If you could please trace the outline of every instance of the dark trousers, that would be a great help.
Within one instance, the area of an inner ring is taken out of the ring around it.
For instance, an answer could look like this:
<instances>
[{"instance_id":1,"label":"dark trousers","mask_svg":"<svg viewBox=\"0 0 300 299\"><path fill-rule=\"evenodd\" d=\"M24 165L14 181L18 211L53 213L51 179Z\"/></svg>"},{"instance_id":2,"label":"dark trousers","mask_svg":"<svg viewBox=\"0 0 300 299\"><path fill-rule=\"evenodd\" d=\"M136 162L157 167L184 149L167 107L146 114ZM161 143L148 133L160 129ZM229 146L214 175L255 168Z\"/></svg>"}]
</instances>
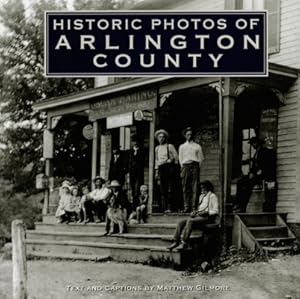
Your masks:
<instances>
[{"instance_id":1,"label":"dark trousers","mask_svg":"<svg viewBox=\"0 0 300 299\"><path fill-rule=\"evenodd\" d=\"M140 174L140 175L136 172L132 172L134 171L130 172L130 185L132 194L133 202L133 209L135 210L138 205L138 200L140 189L140 187L143 183L143 175Z\"/></svg>"},{"instance_id":2,"label":"dark trousers","mask_svg":"<svg viewBox=\"0 0 300 299\"><path fill-rule=\"evenodd\" d=\"M182 185L183 191L184 205L184 209L187 210L196 209L197 207L198 188L200 171L199 163L195 162L193 162L189 164L183 164L181 171Z\"/></svg>"},{"instance_id":3,"label":"dark trousers","mask_svg":"<svg viewBox=\"0 0 300 299\"><path fill-rule=\"evenodd\" d=\"M214 222L216 216L195 216L197 217L185 219L178 222L176 228L174 236L174 240L179 243L181 239L185 243L188 241L191 234L193 228L200 228L205 224Z\"/></svg>"},{"instance_id":4,"label":"dark trousers","mask_svg":"<svg viewBox=\"0 0 300 299\"><path fill-rule=\"evenodd\" d=\"M242 212L246 212L247 205L248 205L253 188L258 182L257 176L250 179L251 178L245 177L244 177L237 181L237 187L236 202L241 211Z\"/></svg>"},{"instance_id":5,"label":"dark trousers","mask_svg":"<svg viewBox=\"0 0 300 299\"><path fill-rule=\"evenodd\" d=\"M160 182L160 201L159 205L161 210L163 211L167 210L171 210L172 207L171 202L171 198L173 197L174 183L173 165L169 164L171 163L165 163L167 164L160 165L158 169L159 176Z\"/></svg>"},{"instance_id":6,"label":"dark trousers","mask_svg":"<svg viewBox=\"0 0 300 299\"><path fill-rule=\"evenodd\" d=\"M94 206L93 206L95 213L97 216L99 220L104 221L105 221L105 217L107 208L106 204L101 200L97 201L94 201Z\"/></svg>"},{"instance_id":7,"label":"dark trousers","mask_svg":"<svg viewBox=\"0 0 300 299\"><path fill-rule=\"evenodd\" d=\"M269 183L265 182L265 192L264 197L265 197L263 205L263 212L274 212L276 211L277 193L277 187L275 181L273 186L270 188L269 189L268 184Z\"/></svg>"},{"instance_id":8,"label":"dark trousers","mask_svg":"<svg viewBox=\"0 0 300 299\"><path fill-rule=\"evenodd\" d=\"M89 200L84 202L84 206L86 211L86 217L89 221L93 222L94 220L93 212L94 208L94 204L92 200Z\"/></svg>"},{"instance_id":9,"label":"dark trousers","mask_svg":"<svg viewBox=\"0 0 300 299\"><path fill-rule=\"evenodd\" d=\"M63 216L63 221L70 221L68 222L72 221L72 218L77 221L78 219L77 220L77 216L76 212L65 211L65 214Z\"/></svg>"}]
</instances>

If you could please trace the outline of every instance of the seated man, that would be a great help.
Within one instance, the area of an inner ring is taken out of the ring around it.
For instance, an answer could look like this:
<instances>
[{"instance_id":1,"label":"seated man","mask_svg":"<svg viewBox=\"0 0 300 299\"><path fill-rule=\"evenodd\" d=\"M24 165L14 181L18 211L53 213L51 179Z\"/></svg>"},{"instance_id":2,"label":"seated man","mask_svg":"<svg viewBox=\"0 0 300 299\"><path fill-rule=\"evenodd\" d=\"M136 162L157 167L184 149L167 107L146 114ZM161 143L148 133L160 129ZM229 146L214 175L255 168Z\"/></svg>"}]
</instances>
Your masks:
<instances>
[{"instance_id":1,"label":"seated man","mask_svg":"<svg viewBox=\"0 0 300 299\"><path fill-rule=\"evenodd\" d=\"M87 195L84 204L86 211L86 215L87 217L86 222L93 222L93 212L92 214L93 210L98 218L95 223L104 222L105 220L105 216L107 208L107 202L111 194L111 190L106 187L105 184L105 180L98 176L94 179L95 189Z\"/></svg>"},{"instance_id":2,"label":"seated man","mask_svg":"<svg viewBox=\"0 0 300 299\"><path fill-rule=\"evenodd\" d=\"M213 192L213 187L210 181L205 181L200 184L201 194L199 198L198 210L192 211L189 219L182 220L178 222L174 236L174 242L167 248L170 250L177 248L178 250L182 250L186 248L191 232L194 227L200 227L206 224L215 222L215 220L219 213L218 202L218 198ZM180 236L182 232L182 237Z\"/></svg>"}]
</instances>

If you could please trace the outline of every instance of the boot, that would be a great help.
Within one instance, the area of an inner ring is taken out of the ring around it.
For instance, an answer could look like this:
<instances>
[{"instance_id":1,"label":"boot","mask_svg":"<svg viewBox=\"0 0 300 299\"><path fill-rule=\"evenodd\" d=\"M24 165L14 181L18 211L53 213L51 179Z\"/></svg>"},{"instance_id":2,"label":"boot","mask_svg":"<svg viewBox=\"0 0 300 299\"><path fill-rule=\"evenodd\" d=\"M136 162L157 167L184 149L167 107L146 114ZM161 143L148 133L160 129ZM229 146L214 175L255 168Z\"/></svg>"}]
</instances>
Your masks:
<instances>
[{"instance_id":1,"label":"boot","mask_svg":"<svg viewBox=\"0 0 300 299\"><path fill-rule=\"evenodd\" d=\"M170 246L167 247L168 250L171 250L175 248L179 245L179 242L175 242L177 241L173 242Z\"/></svg>"}]
</instances>

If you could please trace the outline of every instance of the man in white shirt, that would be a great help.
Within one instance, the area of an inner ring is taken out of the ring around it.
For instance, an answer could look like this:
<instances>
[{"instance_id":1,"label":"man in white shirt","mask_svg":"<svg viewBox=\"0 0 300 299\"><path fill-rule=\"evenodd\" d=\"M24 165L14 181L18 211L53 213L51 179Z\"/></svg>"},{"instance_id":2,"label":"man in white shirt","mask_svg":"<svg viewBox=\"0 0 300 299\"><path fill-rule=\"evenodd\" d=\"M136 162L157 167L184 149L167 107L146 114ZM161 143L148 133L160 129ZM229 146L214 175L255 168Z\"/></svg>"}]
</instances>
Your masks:
<instances>
[{"instance_id":1,"label":"man in white shirt","mask_svg":"<svg viewBox=\"0 0 300 299\"><path fill-rule=\"evenodd\" d=\"M203 163L204 158L201 146L193 140L193 132L191 127L187 127L183 132L184 137L186 138L186 142L180 145L179 150L179 161L181 168L181 173L182 183L184 202L184 212L189 212L196 208L196 201L198 194L198 188L200 172L200 168L202 161Z\"/></svg>"},{"instance_id":2,"label":"man in white shirt","mask_svg":"<svg viewBox=\"0 0 300 299\"><path fill-rule=\"evenodd\" d=\"M97 215L98 219L96 222L104 222L107 208L107 202L111 194L111 190L106 187L105 184L105 180L98 176L94 179L95 188L94 190L90 192L87 196L87 200L85 203L85 207L87 212L87 216L88 216L87 222L92 221L93 216L91 210L94 210L96 215Z\"/></svg>"},{"instance_id":3,"label":"man in white shirt","mask_svg":"<svg viewBox=\"0 0 300 299\"><path fill-rule=\"evenodd\" d=\"M169 136L168 132L162 129L155 132L155 137L159 143L155 149L155 177L160 180L160 195L161 197L159 205L161 210L167 213L171 212L172 206L172 200L174 188L174 173L175 169L173 165L178 164L178 156L177 152L175 148L172 144L166 143Z\"/></svg>"},{"instance_id":4,"label":"man in white shirt","mask_svg":"<svg viewBox=\"0 0 300 299\"><path fill-rule=\"evenodd\" d=\"M218 200L217 196L213 192L213 187L210 181L205 181L200 185L201 189L201 194L199 198L199 204L197 210L192 211L190 218L179 221L177 224L176 230L173 238L174 242L167 248L170 250L176 248L179 250L185 249L191 233L193 228L196 226L202 228L200 227L204 225L210 223L214 223L219 213L219 207Z\"/></svg>"}]
</instances>

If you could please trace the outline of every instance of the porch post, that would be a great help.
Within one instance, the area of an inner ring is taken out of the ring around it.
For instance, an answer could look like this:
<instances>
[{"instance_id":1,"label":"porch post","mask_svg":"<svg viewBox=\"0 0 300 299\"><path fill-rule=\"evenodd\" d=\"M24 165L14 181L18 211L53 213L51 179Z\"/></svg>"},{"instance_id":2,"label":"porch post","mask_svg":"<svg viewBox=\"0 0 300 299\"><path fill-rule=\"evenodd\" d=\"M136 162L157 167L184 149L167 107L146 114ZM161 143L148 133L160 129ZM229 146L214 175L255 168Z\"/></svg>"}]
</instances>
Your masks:
<instances>
[{"instance_id":1,"label":"porch post","mask_svg":"<svg viewBox=\"0 0 300 299\"><path fill-rule=\"evenodd\" d=\"M53 133L51 134L47 134L47 138L45 138L45 131L44 135L43 146L43 156L45 159L45 174L49 179L52 175L53 171L53 163L52 158L53 160ZM42 213L44 215L48 215L49 213L49 204L50 192L49 187L47 187L44 192L44 201ZM51 117L47 116L47 129L50 133L51 127Z\"/></svg>"},{"instance_id":2,"label":"porch post","mask_svg":"<svg viewBox=\"0 0 300 299\"><path fill-rule=\"evenodd\" d=\"M153 110L153 118L150 122L149 131L150 129L149 136L149 184L148 182L149 188L149 194L148 209L148 213L151 214L152 212L152 208L154 189L154 146L155 142L154 138L155 128L155 110Z\"/></svg>"},{"instance_id":3,"label":"porch post","mask_svg":"<svg viewBox=\"0 0 300 299\"><path fill-rule=\"evenodd\" d=\"M233 141L234 119L234 109L235 101L234 90L235 82L230 78L225 78L224 81L223 104L223 135L224 157L224 184L223 188L224 192L225 203L227 202L230 196L231 184L232 177ZM226 211L226 207L224 207L224 211Z\"/></svg>"},{"instance_id":4,"label":"porch post","mask_svg":"<svg viewBox=\"0 0 300 299\"><path fill-rule=\"evenodd\" d=\"M92 165L91 169L92 169L91 177L92 181L96 177L97 171L97 161L98 143L98 132L99 130L98 125L98 121L96 120L94 121L93 122L93 135L92 152ZM94 189L94 187L93 182L91 188Z\"/></svg>"}]
</instances>

